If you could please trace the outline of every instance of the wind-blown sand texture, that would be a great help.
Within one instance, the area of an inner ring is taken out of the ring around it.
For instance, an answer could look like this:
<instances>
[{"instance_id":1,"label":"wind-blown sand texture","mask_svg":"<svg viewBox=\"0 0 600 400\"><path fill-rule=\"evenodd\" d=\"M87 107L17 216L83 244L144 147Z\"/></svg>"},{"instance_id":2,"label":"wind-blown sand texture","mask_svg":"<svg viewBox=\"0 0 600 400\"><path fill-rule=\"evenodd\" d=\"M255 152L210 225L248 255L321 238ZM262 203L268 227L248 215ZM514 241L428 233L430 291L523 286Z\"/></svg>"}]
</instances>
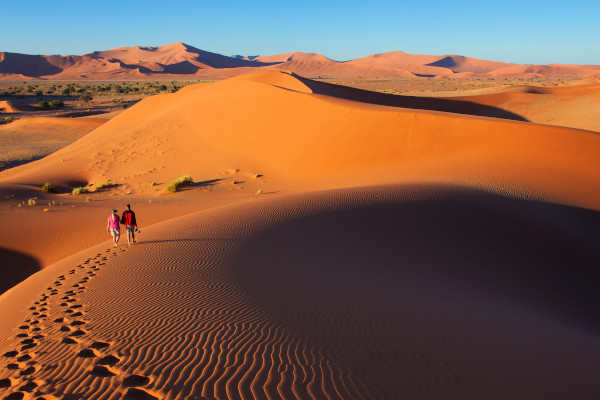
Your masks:
<instances>
[{"instance_id":1,"label":"wind-blown sand texture","mask_svg":"<svg viewBox=\"0 0 600 400\"><path fill-rule=\"evenodd\" d=\"M440 77L469 78L477 77L530 78L564 78L575 79L600 77L600 66L586 65L523 65L483 60L456 55L413 55L399 51L377 54L349 61L334 61L320 54L296 52L268 56L248 57L237 56L230 57L206 51L178 42L169 45L154 47L120 47L104 51L97 51L79 56L50 56L0 52L0 79L16 80L29 79L91 80L98 79L221 79L248 73L269 70L281 70L309 77Z\"/></svg>"},{"instance_id":2,"label":"wind-blown sand texture","mask_svg":"<svg viewBox=\"0 0 600 400\"><path fill-rule=\"evenodd\" d=\"M596 370L600 369L599 314L600 204L599 177L600 137L591 132L488 117L395 106L375 104L375 99L350 98L361 91L343 91L279 72L249 75L147 98L69 146L41 160L0 173L0 193L26 196L49 179L64 193L39 195L44 199L73 199L66 192L72 182L97 182L109 179L117 186L95 198L87 212L96 211L85 222L103 229L107 212L117 201L108 194L127 185L133 190L118 203L164 198L147 185L150 179L162 185L185 170L201 183L216 179L223 170L244 181L218 197L225 206L200 205L219 192L203 192L207 182L163 200L178 216L143 228L140 244L112 249L108 242L82 248L85 229L72 236L60 229L61 241L72 246L72 255L50 265L0 296L0 353L5 367L0 369L0 395L98 399L289 398L371 399L494 398L589 399L600 394ZM0 211L9 231L36 220L62 222L64 227L79 227L82 217L70 219L68 210L44 213L14 208ZM4 233L1 239L10 251L34 255L36 250L21 248ZM40 234L35 245L48 250L57 240ZM156 212L148 205L137 209L139 219ZM87 209L73 202L77 216ZM270 194L255 195L257 184Z\"/></svg>"}]
</instances>

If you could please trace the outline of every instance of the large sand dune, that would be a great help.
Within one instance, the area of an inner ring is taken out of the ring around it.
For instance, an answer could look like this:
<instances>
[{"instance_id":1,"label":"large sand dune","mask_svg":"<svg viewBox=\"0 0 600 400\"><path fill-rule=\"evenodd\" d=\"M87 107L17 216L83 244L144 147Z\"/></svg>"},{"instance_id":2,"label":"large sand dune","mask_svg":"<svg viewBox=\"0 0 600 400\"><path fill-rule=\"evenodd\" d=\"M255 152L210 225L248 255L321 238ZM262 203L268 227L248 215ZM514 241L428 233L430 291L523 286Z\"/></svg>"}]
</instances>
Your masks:
<instances>
[{"instance_id":1,"label":"large sand dune","mask_svg":"<svg viewBox=\"0 0 600 400\"><path fill-rule=\"evenodd\" d=\"M457 77L565 78L576 79L600 76L600 67L587 65L521 65L483 60L457 55L414 55L397 51L378 54L343 62L334 61L320 54L297 52L268 56L247 57L239 56L229 57L199 49L180 42L156 47L120 47L104 51L97 51L79 56L47 56L0 52L0 79L155 79L221 79L257 71L279 69L310 77Z\"/></svg>"},{"instance_id":2,"label":"large sand dune","mask_svg":"<svg viewBox=\"0 0 600 400\"><path fill-rule=\"evenodd\" d=\"M48 266L0 296L0 350L5 367L0 369L0 396L105 399L257 398L370 399L492 398L590 399L600 394L596 372L600 366L599 325L600 193L599 136L592 132L468 114L475 101L458 101L462 114L435 109L451 102L396 105L396 96L361 98L361 91L340 89L279 72L265 72L200 86L189 86L176 93L146 98L71 145L39 161L0 173L0 195L26 198L35 192L45 201L61 199L75 206L43 213L31 208L2 207L2 254L17 262ZM108 209L131 202L144 224L140 243L115 249L101 239ZM109 180L115 185L88 204L65 193L71 186ZM199 183L183 193L161 197L149 181L156 181L159 189L186 171ZM219 193L202 189L225 177L242 180ZM48 179L64 193L41 195L37 189ZM9 276L16 265L3 265L2 274Z\"/></svg>"},{"instance_id":3,"label":"large sand dune","mask_svg":"<svg viewBox=\"0 0 600 400\"><path fill-rule=\"evenodd\" d=\"M595 372L600 366L598 334L598 248L587 239L598 236L599 213L574 208L501 197L492 194L449 187L397 186L384 188L371 187L281 197L189 215L146 229L143 243L125 252L100 246L75 255L42 271L0 298L4 322L0 330L5 363L16 367L0 372L13 391L32 381L42 392L57 396L82 396L88 399L138 398L300 398L364 399L430 398L592 398L600 392Z\"/></svg>"}]
</instances>

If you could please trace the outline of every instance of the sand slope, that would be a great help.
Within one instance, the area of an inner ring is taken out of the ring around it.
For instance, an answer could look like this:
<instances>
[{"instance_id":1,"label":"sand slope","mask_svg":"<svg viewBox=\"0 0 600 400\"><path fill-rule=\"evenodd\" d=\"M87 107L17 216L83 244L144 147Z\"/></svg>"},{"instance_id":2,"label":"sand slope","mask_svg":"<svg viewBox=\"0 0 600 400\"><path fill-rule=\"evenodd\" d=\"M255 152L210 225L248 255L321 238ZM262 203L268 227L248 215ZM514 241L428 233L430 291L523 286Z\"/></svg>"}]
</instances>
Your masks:
<instances>
[{"instance_id":1,"label":"sand slope","mask_svg":"<svg viewBox=\"0 0 600 400\"><path fill-rule=\"evenodd\" d=\"M117 183L167 182L188 171L198 180L210 179L217 172L232 167L267 175L282 188L311 189L338 187L361 184L416 181L455 182L504 190L529 192L591 207L600 206L600 195L589 183L600 178L600 169L595 161L600 149L600 141L597 135L581 131L487 118L375 105L306 92L306 85L294 77L281 73L262 73L201 86L189 86L177 93L147 98L71 145L38 162L2 173L0 180L6 183L26 182L41 185L47 180L57 184L111 180Z\"/></svg>"},{"instance_id":2,"label":"sand slope","mask_svg":"<svg viewBox=\"0 0 600 400\"><path fill-rule=\"evenodd\" d=\"M413 77L417 76L434 77L482 77L559 78L580 79L600 76L600 67L587 65L520 65L476 59L457 55L412 55L399 51L377 54L345 62L336 62L320 54L295 52L269 56L247 57L239 56L229 57L201 50L180 42L156 47L119 47L104 51L97 51L79 56L47 56L0 52L0 79L154 79L221 79L266 69L279 69L310 77Z\"/></svg>"},{"instance_id":3,"label":"sand slope","mask_svg":"<svg viewBox=\"0 0 600 400\"><path fill-rule=\"evenodd\" d=\"M531 122L570 127L600 132L600 86L597 82L589 81L571 86L557 87L543 87L521 86L509 87L497 93L469 96L453 97L453 99L485 105L508 111L521 116Z\"/></svg>"},{"instance_id":4,"label":"sand slope","mask_svg":"<svg viewBox=\"0 0 600 400\"><path fill-rule=\"evenodd\" d=\"M0 377L11 385L3 393L26 391L28 386L57 397L80 396L90 399L128 398L238 398L424 399L437 398L591 398L600 392L595 373L599 365L597 285L600 279L594 264L600 254L593 241L598 235L599 214L573 208L506 198L455 187L394 186L361 188L282 197L198 213L146 229L143 243L126 251L97 246L45 269L1 297L4 324L0 328L1 348L5 365L14 364L16 369L1 368Z\"/></svg>"},{"instance_id":5,"label":"sand slope","mask_svg":"<svg viewBox=\"0 0 600 400\"><path fill-rule=\"evenodd\" d=\"M594 132L396 105L396 96L360 99L361 91L344 91L279 72L263 72L147 98L67 147L39 161L0 173L1 214L0 253L4 260L30 265L72 254L37 273L0 296L0 396L11 398L160 399L306 399L463 399L467 398L592 399L600 394L596 370L600 367L599 319L600 199L599 136ZM144 224L139 243L129 248L101 242L107 210L131 202ZM26 199L48 179L64 193L43 195L43 199L67 199L76 208L56 208L44 214L32 208L6 206L13 197ZM64 192L73 186L109 180L116 185L87 205ZM161 198L156 190L183 173L190 173L198 183L188 191ZM244 180L215 201L216 194L200 190L221 175ZM7 276L16 265L3 266ZM259 183L266 193L255 195Z\"/></svg>"}]
</instances>

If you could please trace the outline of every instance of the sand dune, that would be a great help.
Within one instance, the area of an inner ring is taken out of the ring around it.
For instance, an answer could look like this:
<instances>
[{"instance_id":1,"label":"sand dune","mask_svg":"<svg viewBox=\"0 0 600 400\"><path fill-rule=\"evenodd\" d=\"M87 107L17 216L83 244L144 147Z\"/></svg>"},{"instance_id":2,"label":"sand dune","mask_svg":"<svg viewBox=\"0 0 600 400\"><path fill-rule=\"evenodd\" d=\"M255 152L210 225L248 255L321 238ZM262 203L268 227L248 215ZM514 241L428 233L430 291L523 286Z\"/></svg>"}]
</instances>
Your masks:
<instances>
[{"instance_id":1,"label":"sand dune","mask_svg":"<svg viewBox=\"0 0 600 400\"><path fill-rule=\"evenodd\" d=\"M0 296L0 356L0 396L14 398L159 399L203 398L226 399L337 399L594 398L600 391L596 373L600 366L598 272L600 229L599 136L593 132L468 114L468 110L497 109L526 96L577 96L592 88L587 85L539 89L517 87L478 101L454 100L413 100L327 85L280 72L262 72L146 98L68 146L39 161L0 172L1 258L19 264L3 266L1 274L14 277L14 267L44 268ZM144 227L135 246L114 248L104 240L107 210L132 202ZM92 193L90 203L68 194L73 185L91 185L111 179L112 188ZM160 195L169 180L189 172L197 183L174 196ZM61 200L66 204L43 213L34 207L13 207L14 202L34 195L42 202ZM59 194L38 192L45 180L56 184ZM210 189L226 180L220 191Z\"/></svg>"},{"instance_id":2,"label":"sand dune","mask_svg":"<svg viewBox=\"0 0 600 400\"><path fill-rule=\"evenodd\" d=\"M507 88L495 93L481 95L453 97L453 99L489 106L499 110L504 110L520 116L531 122L570 127L600 132L600 85L595 81L586 80L581 82L576 82L573 86L550 87L517 86Z\"/></svg>"},{"instance_id":3,"label":"sand dune","mask_svg":"<svg viewBox=\"0 0 600 400\"><path fill-rule=\"evenodd\" d=\"M521 65L483 60L457 55L413 55L399 51L377 54L344 62L337 62L317 53L293 52L269 56L244 57L240 56L229 57L199 49L180 42L156 47L119 47L104 51L97 51L79 56L49 56L12 53L0 53L0 79L147 79L222 79L266 69L278 69L310 77L451 77L455 78L478 77L545 78L559 78L580 79L600 76L600 66L580 65Z\"/></svg>"},{"instance_id":4,"label":"sand dune","mask_svg":"<svg viewBox=\"0 0 600 400\"><path fill-rule=\"evenodd\" d=\"M599 250L586 237L598 235L599 213L509 198L453 187L397 186L346 190L281 197L198 213L148 228L143 243L126 251L97 246L45 269L1 297L4 324L0 328L3 359L17 366L0 372L14 392L31 380L43 394L101 399L148 395L163 399L190 398L419 398L588 398L600 390L594 372L599 366L600 348L596 340L598 296L594 288L600 278L594 268ZM36 363L27 368L28 359L33 356Z\"/></svg>"},{"instance_id":5,"label":"sand dune","mask_svg":"<svg viewBox=\"0 0 600 400\"><path fill-rule=\"evenodd\" d=\"M295 78L279 73L267 73L200 86L190 86L177 93L147 98L71 145L36 163L4 172L0 178L6 183L24 181L42 184L47 180L63 185L69 182L95 182L110 179L117 183L148 183L152 180L167 182L186 171L201 180L213 177L216 172L234 167L266 174L285 188L312 188L343 187L349 185L408 180L441 180L516 188L562 199L586 199L588 206L598 206L600 198L593 188L581 183L600 178L600 170L593 168L600 144L596 135L580 131L486 118L374 105L279 87L283 78L297 86L301 85ZM522 175L525 165L531 172ZM308 134L317 128L319 134Z\"/></svg>"}]
</instances>

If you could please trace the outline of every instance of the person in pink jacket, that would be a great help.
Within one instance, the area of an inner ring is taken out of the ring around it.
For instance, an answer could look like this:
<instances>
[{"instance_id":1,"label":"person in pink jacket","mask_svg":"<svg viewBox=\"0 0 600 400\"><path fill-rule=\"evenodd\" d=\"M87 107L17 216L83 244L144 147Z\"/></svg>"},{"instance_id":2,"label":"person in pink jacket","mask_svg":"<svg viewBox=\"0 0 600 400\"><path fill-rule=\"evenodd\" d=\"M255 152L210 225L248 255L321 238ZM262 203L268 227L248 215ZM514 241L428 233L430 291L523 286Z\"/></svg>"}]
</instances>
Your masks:
<instances>
[{"instance_id":1,"label":"person in pink jacket","mask_svg":"<svg viewBox=\"0 0 600 400\"><path fill-rule=\"evenodd\" d=\"M113 209L111 214L108 218L107 232L111 233L113 240L114 247L117 247L120 236L120 217L117 213L117 209Z\"/></svg>"}]
</instances>

